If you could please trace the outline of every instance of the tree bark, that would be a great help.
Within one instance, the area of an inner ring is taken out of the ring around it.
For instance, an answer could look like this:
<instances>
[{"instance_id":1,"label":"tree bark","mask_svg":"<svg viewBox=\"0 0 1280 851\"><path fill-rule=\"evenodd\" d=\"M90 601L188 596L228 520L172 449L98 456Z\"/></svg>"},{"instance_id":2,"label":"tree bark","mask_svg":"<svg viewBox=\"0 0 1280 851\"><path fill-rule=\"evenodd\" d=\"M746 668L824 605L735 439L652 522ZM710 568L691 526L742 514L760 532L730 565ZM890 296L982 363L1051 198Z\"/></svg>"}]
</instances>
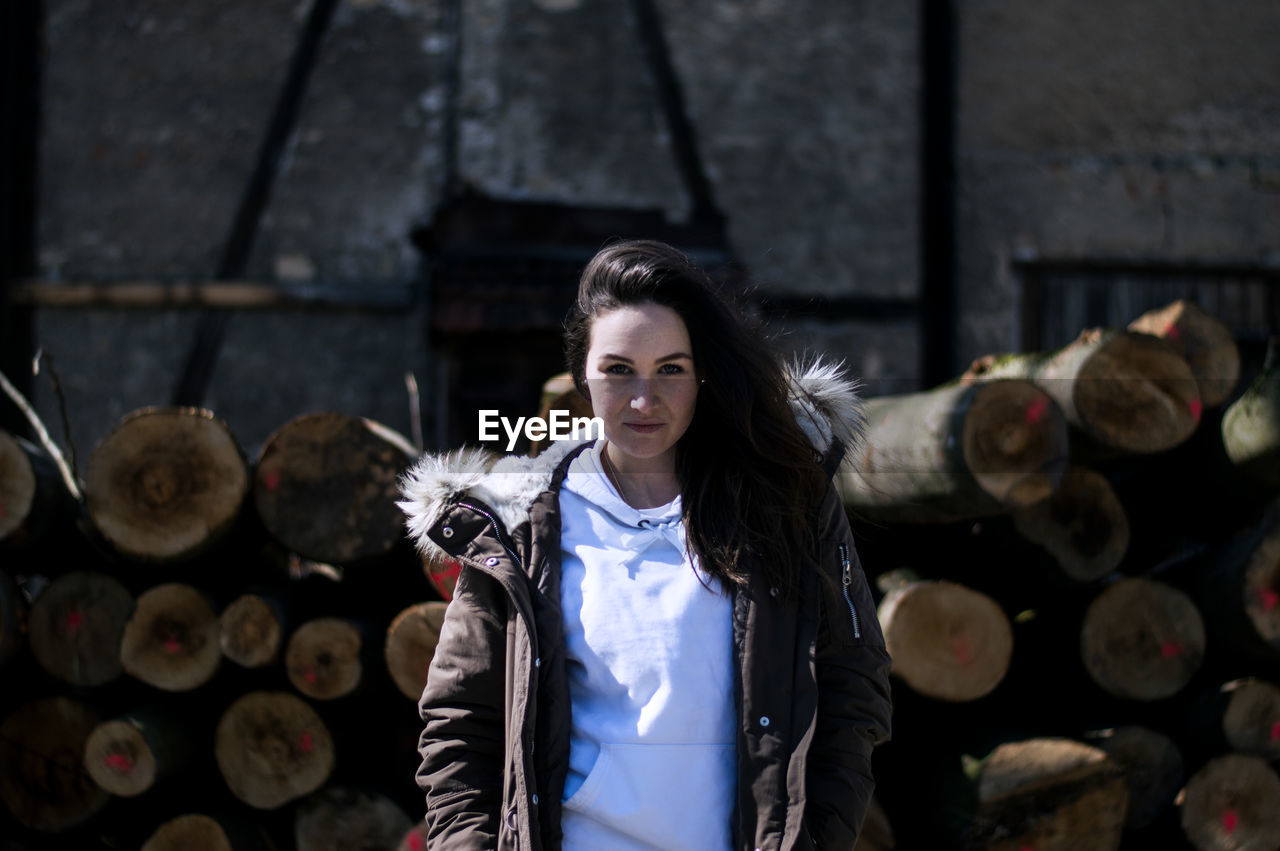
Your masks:
<instances>
[{"instance_id":1,"label":"tree bark","mask_svg":"<svg viewBox=\"0 0 1280 851\"><path fill-rule=\"evenodd\" d=\"M36 831L54 833L70 829L92 817L109 801L109 795L95 784L84 769L82 754L86 740L99 721L96 712L86 704L66 697L36 699L23 704L0 724L0 800L21 824Z\"/></svg>"},{"instance_id":2,"label":"tree bark","mask_svg":"<svg viewBox=\"0 0 1280 851\"><path fill-rule=\"evenodd\" d=\"M254 479L254 502L265 527L282 545L308 559L342 565L388 554L404 537L403 516L398 507L398 478L417 453L404 437L373 421L334 413L304 415L285 424L266 441L259 458Z\"/></svg>"},{"instance_id":3,"label":"tree bark","mask_svg":"<svg viewBox=\"0 0 1280 851\"><path fill-rule=\"evenodd\" d=\"M289 680L297 690L308 697L318 700L332 700L353 694L361 685L365 677L369 647L366 631L361 625L345 618L321 617L304 622L291 636L285 649L285 666Z\"/></svg>"},{"instance_id":4,"label":"tree bark","mask_svg":"<svg viewBox=\"0 0 1280 851\"><path fill-rule=\"evenodd\" d=\"M1223 404L1231 395L1239 379L1241 365L1238 345L1227 325L1192 302L1185 300L1177 300L1164 307L1148 311L1129 324L1128 330L1158 337L1169 343L1187 362L1196 380L1202 403L1207 408Z\"/></svg>"},{"instance_id":5,"label":"tree bark","mask_svg":"<svg viewBox=\"0 0 1280 851\"><path fill-rule=\"evenodd\" d=\"M836 478L846 506L860 516L895 522L917 523L953 521L997 514L1047 498L1065 471L1068 446L1067 430L1060 412L1047 395L1026 381L1013 380L964 385L955 382L926 392L868 399L866 440L847 457Z\"/></svg>"},{"instance_id":6,"label":"tree bark","mask_svg":"<svg viewBox=\"0 0 1280 851\"><path fill-rule=\"evenodd\" d=\"M233 794L242 801L257 809L272 810L315 791L327 781L334 768L335 758L332 736L323 721L304 700L286 692L256 691L242 696L224 712L217 726L215 738L215 755L220 772Z\"/></svg>"},{"instance_id":7,"label":"tree bark","mask_svg":"<svg viewBox=\"0 0 1280 851\"><path fill-rule=\"evenodd\" d=\"M393 848L411 828L412 822L401 808L385 796L349 787L327 787L298 804L295 822L296 851L344 851L355 848Z\"/></svg>"},{"instance_id":8,"label":"tree bark","mask_svg":"<svg viewBox=\"0 0 1280 851\"><path fill-rule=\"evenodd\" d=\"M219 617L219 641L224 657L243 667L253 669L262 668L272 664L279 658L285 635L292 629L288 601L277 595L251 592L241 595L226 607Z\"/></svg>"},{"instance_id":9,"label":"tree bark","mask_svg":"<svg viewBox=\"0 0 1280 851\"><path fill-rule=\"evenodd\" d=\"M1182 753L1175 741L1162 733L1144 726L1130 725L1111 729L1090 737L1090 743L1102 750L1124 771L1128 792L1128 804L1125 822L1127 829L1139 830L1149 826L1166 811L1171 808L1184 779L1184 762Z\"/></svg>"},{"instance_id":10,"label":"tree bark","mask_svg":"<svg viewBox=\"0 0 1280 851\"><path fill-rule=\"evenodd\" d=\"M35 598L30 609L28 638L34 655L41 666L55 677L74 686L99 686L116 679L122 672L120 653L125 627L134 609L134 598L123 585L105 574L89 572L73 572L54 579Z\"/></svg>"},{"instance_id":11,"label":"tree bark","mask_svg":"<svg viewBox=\"0 0 1280 851\"><path fill-rule=\"evenodd\" d=\"M1067 577L1078 582L1089 582L1102 578L1117 568L1128 550L1130 539L1128 520L1123 506L1106 478L1094 470L1074 465L1069 467L1054 493L1047 499L1015 510L1011 513L1016 529L1022 536L1043 548L1052 556Z\"/></svg>"},{"instance_id":12,"label":"tree bark","mask_svg":"<svg viewBox=\"0 0 1280 851\"><path fill-rule=\"evenodd\" d=\"M115 796L134 797L150 790L158 783L175 775L189 760L192 754L192 743L190 733L175 714L156 708L144 708L99 724L89 736L84 749L84 767L99 787Z\"/></svg>"},{"instance_id":13,"label":"tree bark","mask_svg":"<svg viewBox=\"0 0 1280 851\"><path fill-rule=\"evenodd\" d=\"M1087 608L1080 633L1082 661L1091 679L1110 695L1131 700L1153 701L1172 696L1182 689L1201 666L1205 652L1205 629L1199 610L1186 594L1162 582L1141 578L1127 578L1114 583L1099 594Z\"/></svg>"},{"instance_id":14,"label":"tree bark","mask_svg":"<svg viewBox=\"0 0 1280 851\"><path fill-rule=\"evenodd\" d=\"M416 702L421 696L426 684L428 670L439 640L447 603L431 601L414 605L403 610L394 618L387 631L385 645L385 660L392 679L402 694Z\"/></svg>"},{"instance_id":15,"label":"tree bark","mask_svg":"<svg viewBox=\"0 0 1280 851\"><path fill-rule=\"evenodd\" d=\"M125 628L120 654L123 667L132 676L158 689L173 692L189 691L208 683L217 671L221 661L217 614L203 592L193 586L181 583L167 583L150 588L138 597L136 609Z\"/></svg>"},{"instance_id":16,"label":"tree bark","mask_svg":"<svg viewBox=\"0 0 1280 851\"><path fill-rule=\"evenodd\" d=\"M918 692L932 698L955 702L975 700L988 694L1001 682L1009 667L1013 646L1011 625L1001 608L986 595L957 584L945 581L909 581L885 594L878 611L888 650L893 662L892 671Z\"/></svg>"},{"instance_id":17,"label":"tree bark","mask_svg":"<svg viewBox=\"0 0 1280 851\"><path fill-rule=\"evenodd\" d=\"M245 458L227 426L207 411L197 409L153 408L136 411L126 416L94 449L86 467L86 499L90 518L103 537L126 557L149 562L168 562L189 558L209 548L232 528L248 492L249 478Z\"/></svg>"},{"instance_id":18,"label":"tree bark","mask_svg":"<svg viewBox=\"0 0 1280 851\"><path fill-rule=\"evenodd\" d=\"M1197 427L1204 407L1196 381L1188 364L1169 343L1149 335L1114 329L1087 329L1070 345L1049 353L991 355L975 360L961 379L967 382L1014 378L1031 380L1058 403L1067 422L1099 445L1126 453L1153 453L1171 448L1188 439Z\"/></svg>"},{"instance_id":19,"label":"tree bark","mask_svg":"<svg viewBox=\"0 0 1280 851\"><path fill-rule=\"evenodd\" d=\"M1195 773L1188 782L1181 800L1181 822L1187 838L1198 851L1220 851L1224 849L1257 849L1261 851L1275 851L1280 848L1280 778L1261 758L1233 753L1213 759Z\"/></svg>"},{"instance_id":20,"label":"tree bark","mask_svg":"<svg viewBox=\"0 0 1280 851\"><path fill-rule=\"evenodd\" d=\"M1242 395L1226 409L1222 418L1221 429L1223 445L1229 458L1241 472L1268 486L1280 487L1280 336L1270 339L1263 369Z\"/></svg>"},{"instance_id":21,"label":"tree bark","mask_svg":"<svg viewBox=\"0 0 1280 851\"><path fill-rule=\"evenodd\" d=\"M1022 851L1028 847L1044 851L1110 851L1119 847L1122 838L1128 794L1123 771L1100 750L1067 739L1041 738L1002 744L980 763L977 776L978 803L967 847L998 851Z\"/></svg>"}]
</instances>

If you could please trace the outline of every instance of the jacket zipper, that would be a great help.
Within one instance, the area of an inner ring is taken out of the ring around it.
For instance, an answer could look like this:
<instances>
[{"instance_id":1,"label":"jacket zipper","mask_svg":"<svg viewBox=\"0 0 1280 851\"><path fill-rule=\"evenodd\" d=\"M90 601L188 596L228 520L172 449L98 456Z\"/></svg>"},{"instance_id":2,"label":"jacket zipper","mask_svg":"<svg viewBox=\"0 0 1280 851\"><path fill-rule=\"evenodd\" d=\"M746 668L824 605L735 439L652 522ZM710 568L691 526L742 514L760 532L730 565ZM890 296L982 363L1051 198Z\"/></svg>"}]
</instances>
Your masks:
<instances>
[{"instance_id":1,"label":"jacket zipper","mask_svg":"<svg viewBox=\"0 0 1280 851\"><path fill-rule=\"evenodd\" d=\"M842 577L843 595L849 609L855 638L861 639L860 625L857 611L850 596L850 589L852 581L851 564L847 544L842 543L838 545L842 568Z\"/></svg>"},{"instance_id":2,"label":"jacket zipper","mask_svg":"<svg viewBox=\"0 0 1280 851\"><path fill-rule=\"evenodd\" d=\"M523 571L523 564L520 558L508 544L503 535L502 528L492 513L471 503L459 502L459 505L481 514L487 518L494 532L495 536L518 567ZM512 834L514 847L518 849L521 843L521 834L519 828L519 812L518 807L512 807L507 813L504 821L506 826ZM532 629L532 619L528 618L531 635L536 635ZM514 601L515 595L508 589Z\"/></svg>"},{"instance_id":3,"label":"jacket zipper","mask_svg":"<svg viewBox=\"0 0 1280 851\"><path fill-rule=\"evenodd\" d=\"M460 502L459 505L477 512L485 516L489 521L494 531L495 535L506 551L520 568L523 569L523 564L519 556L508 546L498 522L491 513L471 503Z\"/></svg>"}]
</instances>

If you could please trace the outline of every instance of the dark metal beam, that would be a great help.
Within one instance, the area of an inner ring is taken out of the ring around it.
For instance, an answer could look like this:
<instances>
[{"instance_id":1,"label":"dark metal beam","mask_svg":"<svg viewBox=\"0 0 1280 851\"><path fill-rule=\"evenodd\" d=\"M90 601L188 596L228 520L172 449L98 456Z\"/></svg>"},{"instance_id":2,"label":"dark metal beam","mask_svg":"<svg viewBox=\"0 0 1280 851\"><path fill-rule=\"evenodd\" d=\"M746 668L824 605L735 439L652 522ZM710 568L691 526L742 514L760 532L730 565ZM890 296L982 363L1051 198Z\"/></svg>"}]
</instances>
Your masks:
<instances>
[{"instance_id":1,"label":"dark metal beam","mask_svg":"<svg viewBox=\"0 0 1280 851\"><path fill-rule=\"evenodd\" d=\"M921 298L920 313L922 385L929 387L948 381L956 371L958 307L956 295L955 174L956 53L955 49L956 25L953 0L920 0L921 64L921 194L920 230Z\"/></svg>"}]
</instances>

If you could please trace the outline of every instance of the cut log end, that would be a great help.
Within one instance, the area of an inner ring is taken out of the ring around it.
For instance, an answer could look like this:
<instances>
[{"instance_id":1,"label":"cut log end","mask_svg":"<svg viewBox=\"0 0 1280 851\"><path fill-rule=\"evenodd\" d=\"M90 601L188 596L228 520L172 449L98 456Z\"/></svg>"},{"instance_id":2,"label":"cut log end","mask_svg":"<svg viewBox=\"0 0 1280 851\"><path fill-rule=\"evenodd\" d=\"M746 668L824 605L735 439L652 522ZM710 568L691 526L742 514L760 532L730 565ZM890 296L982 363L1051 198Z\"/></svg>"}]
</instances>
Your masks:
<instances>
[{"instance_id":1,"label":"cut log end","mask_svg":"<svg viewBox=\"0 0 1280 851\"><path fill-rule=\"evenodd\" d=\"M29 618L29 641L34 655L43 668L58 679L76 686L98 686L114 680L122 673L120 652L125 626L134 608L134 598L123 585L104 573L74 572L54 579L32 602Z\"/></svg>"},{"instance_id":2,"label":"cut log end","mask_svg":"<svg viewBox=\"0 0 1280 851\"><path fill-rule=\"evenodd\" d=\"M873 797L870 801L859 837L852 851L893 851L895 844L895 838L892 826L884 809L877 799Z\"/></svg>"},{"instance_id":3,"label":"cut log end","mask_svg":"<svg viewBox=\"0 0 1280 851\"><path fill-rule=\"evenodd\" d=\"M1019 533L1051 554L1066 576L1078 582L1089 582L1107 575L1120 564L1129 547L1130 529L1124 508L1106 478L1094 470L1073 466L1068 469L1054 494L1048 499L1013 512L1012 517Z\"/></svg>"},{"instance_id":4,"label":"cut log end","mask_svg":"<svg viewBox=\"0 0 1280 851\"><path fill-rule=\"evenodd\" d=\"M388 628L385 646L385 660L392 678L400 692L407 697L416 701L420 698L427 681L427 673L438 643L447 604L440 602L426 602L409 607L398 614Z\"/></svg>"},{"instance_id":5,"label":"cut log end","mask_svg":"<svg viewBox=\"0 0 1280 851\"><path fill-rule=\"evenodd\" d=\"M1128 789L1129 804L1125 823L1128 828L1139 829L1149 826L1166 810L1172 806L1183 781L1184 764L1181 752L1176 743L1166 735L1145 727L1137 726L1126 726L1099 733L1093 743L1107 754L1124 772Z\"/></svg>"},{"instance_id":6,"label":"cut log end","mask_svg":"<svg viewBox=\"0 0 1280 851\"><path fill-rule=\"evenodd\" d=\"M1129 325L1129 330L1159 337L1169 343L1188 363L1196 380L1202 401L1206 407L1218 406L1230 397L1239 379L1241 365L1239 349L1232 333L1227 325L1192 302L1185 300L1178 300L1166 306L1145 313Z\"/></svg>"},{"instance_id":7,"label":"cut log end","mask_svg":"<svg viewBox=\"0 0 1280 851\"><path fill-rule=\"evenodd\" d=\"M203 593L192 586L180 583L168 583L150 588L138 598L136 609L125 628L120 654L123 666L130 675L159 689L176 692L195 689L212 679L221 661L217 616Z\"/></svg>"},{"instance_id":8,"label":"cut log end","mask_svg":"<svg viewBox=\"0 0 1280 851\"><path fill-rule=\"evenodd\" d=\"M201 814L186 814L162 823L142 846L141 851L234 851L232 844L223 829L215 819Z\"/></svg>"},{"instance_id":9,"label":"cut log end","mask_svg":"<svg viewBox=\"0 0 1280 851\"><path fill-rule=\"evenodd\" d=\"M1229 693L1227 707L1222 719L1223 732L1231 748L1238 752L1256 755L1268 761L1280 760L1280 687L1264 680L1248 679L1229 684L1225 688Z\"/></svg>"},{"instance_id":10,"label":"cut log end","mask_svg":"<svg viewBox=\"0 0 1280 851\"><path fill-rule=\"evenodd\" d=\"M85 747L84 762L86 771L101 788L114 795L125 797L137 796L153 787L157 774L156 759L141 730L134 724L121 720L111 720L98 725L90 735Z\"/></svg>"},{"instance_id":11,"label":"cut log end","mask_svg":"<svg viewBox=\"0 0 1280 851\"><path fill-rule=\"evenodd\" d=\"M403 537L403 516L397 506L399 476L414 455L404 438L390 439L391 431L368 420L332 413L305 415L283 425L264 445L254 477L254 502L265 527L285 547L311 560L340 564L386 555Z\"/></svg>"},{"instance_id":12,"label":"cut log end","mask_svg":"<svg viewBox=\"0 0 1280 851\"><path fill-rule=\"evenodd\" d=\"M1234 754L1213 759L1191 777L1183 793L1181 804L1181 823L1185 834L1197 851L1221 851L1225 849L1280 849L1280 777L1259 757Z\"/></svg>"},{"instance_id":13,"label":"cut log end","mask_svg":"<svg viewBox=\"0 0 1280 851\"><path fill-rule=\"evenodd\" d=\"M301 625L290 638L285 653L285 664L289 681L303 694L316 700L331 700L346 696L354 692L360 684L364 673L362 657L364 640L359 627L346 619L326 617L309 621Z\"/></svg>"},{"instance_id":14,"label":"cut log end","mask_svg":"<svg viewBox=\"0 0 1280 851\"><path fill-rule=\"evenodd\" d=\"M887 595L880 608L879 615L888 649L893 661L893 671L918 692L937 699L959 702L977 699L991 692L1006 675L1012 654L1012 631L1007 617L997 604L985 595L954 583L937 581L917 583Z\"/></svg>"},{"instance_id":15,"label":"cut log end","mask_svg":"<svg viewBox=\"0 0 1280 851\"><path fill-rule=\"evenodd\" d=\"M1011 507L1028 505L1047 498L1054 490L1066 469L1068 450L1068 434L1065 420L1050 397L1030 383L1021 381L995 381L981 386L975 395L964 423L962 442L967 466L982 487L1002 504Z\"/></svg>"},{"instance_id":16,"label":"cut log end","mask_svg":"<svg viewBox=\"0 0 1280 851\"><path fill-rule=\"evenodd\" d=\"M1276 524L1266 533L1253 552L1246 567L1242 587L1245 611L1258 635L1280 655L1280 524Z\"/></svg>"},{"instance_id":17,"label":"cut log end","mask_svg":"<svg viewBox=\"0 0 1280 851\"><path fill-rule=\"evenodd\" d=\"M1123 771L1100 750L1074 741L1049 738L1002 744L984 761L978 780L978 805L972 829L970 847L1020 851L1029 848L1117 849L1123 832L1127 795Z\"/></svg>"},{"instance_id":18,"label":"cut log end","mask_svg":"<svg viewBox=\"0 0 1280 851\"><path fill-rule=\"evenodd\" d=\"M56 697L24 703L0 724L0 800L20 823L36 831L52 833L67 830L90 819L109 801L109 795L95 783L84 769L83 754L86 741L100 720L92 708L70 698Z\"/></svg>"},{"instance_id":19,"label":"cut log end","mask_svg":"<svg viewBox=\"0 0 1280 851\"><path fill-rule=\"evenodd\" d=\"M346 787L329 787L299 804L295 820L296 851L326 851L351 848L393 848L411 828L412 822L400 807L384 796Z\"/></svg>"},{"instance_id":20,"label":"cut log end","mask_svg":"<svg viewBox=\"0 0 1280 851\"><path fill-rule=\"evenodd\" d=\"M1175 694L1183 688L1199 668L1205 654L1205 633L1203 621L1196 606L1183 592L1153 580L1133 578L1119 581L1097 596L1086 611L1081 631L1081 652L1084 665L1091 678L1107 692L1118 697L1135 700L1158 700Z\"/></svg>"},{"instance_id":21,"label":"cut log end","mask_svg":"<svg viewBox=\"0 0 1280 851\"><path fill-rule=\"evenodd\" d=\"M272 810L314 791L324 784L334 768L335 756L331 734L317 713L300 698L285 692L251 692L237 700L222 715L215 734L215 756L221 774L233 794L242 801L257 809Z\"/></svg>"},{"instance_id":22,"label":"cut log end","mask_svg":"<svg viewBox=\"0 0 1280 851\"><path fill-rule=\"evenodd\" d=\"M274 662L278 655L283 641L283 627L277 614L269 602L259 595L250 593L241 596L226 607L219 619L219 636L222 652L228 659L246 668L262 668Z\"/></svg>"},{"instance_id":23,"label":"cut log end","mask_svg":"<svg viewBox=\"0 0 1280 851\"><path fill-rule=\"evenodd\" d=\"M1109 336L1080 370L1073 383L1071 397L1087 432L1104 445L1135 453L1150 453L1164 451L1180 444L1190 437L1200 422L1203 406L1195 378L1185 360L1164 341L1146 334L1121 332Z\"/></svg>"},{"instance_id":24,"label":"cut log end","mask_svg":"<svg viewBox=\"0 0 1280 851\"><path fill-rule=\"evenodd\" d=\"M248 492L249 478L245 459L227 426L207 411L194 409L145 409L128 414L94 450L86 467L86 496L90 518L106 539L124 555L140 560L162 562L190 557L209 547L232 527Z\"/></svg>"},{"instance_id":25,"label":"cut log end","mask_svg":"<svg viewBox=\"0 0 1280 851\"><path fill-rule=\"evenodd\" d=\"M23 527L31 513L36 499L37 479L27 454L18 441L6 431L0 431L0 542L5 542Z\"/></svg>"}]
</instances>

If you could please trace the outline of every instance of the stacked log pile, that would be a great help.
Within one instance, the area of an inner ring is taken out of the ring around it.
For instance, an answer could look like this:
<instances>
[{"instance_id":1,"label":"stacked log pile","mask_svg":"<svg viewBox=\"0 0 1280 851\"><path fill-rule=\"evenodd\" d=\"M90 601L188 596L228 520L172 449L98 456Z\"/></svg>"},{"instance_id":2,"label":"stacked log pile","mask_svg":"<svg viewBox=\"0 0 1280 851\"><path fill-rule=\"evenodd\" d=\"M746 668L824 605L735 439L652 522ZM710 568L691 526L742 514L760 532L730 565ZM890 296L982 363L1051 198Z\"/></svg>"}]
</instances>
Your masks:
<instances>
[{"instance_id":1,"label":"stacked log pile","mask_svg":"<svg viewBox=\"0 0 1280 851\"><path fill-rule=\"evenodd\" d=\"M1280 849L1280 370L1275 351L1242 382L1239 349L1225 326L1190 303L1179 302L1137 318L1128 328L1089 329L1060 351L985 356L950 384L918 393L869 399L867 441L847 458L837 477L866 564L882 595L879 612L895 667L895 739L875 756L880 799L899 848L1014 849ZM1002 387L1006 400L989 406L985 394Z\"/></svg>"},{"instance_id":2,"label":"stacked log pile","mask_svg":"<svg viewBox=\"0 0 1280 851\"><path fill-rule=\"evenodd\" d=\"M405 538L396 499L399 476L418 453L405 439L376 423L336 413L304 415L282 426L250 461L224 423L206 410L149 408L126 416L88 456L80 494L70 495L47 452L26 440L0 432L0 738L0 835L22 848L396 848L422 814L414 779L418 726L415 703L424 683L446 603Z\"/></svg>"},{"instance_id":3,"label":"stacked log pile","mask_svg":"<svg viewBox=\"0 0 1280 851\"><path fill-rule=\"evenodd\" d=\"M1270 362L1242 382L1236 344L1214 318L1182 302L1119 329L1090 330L1061 352L984 357L948 386L868 400L866 438L837 474L895 663L895 738L874 757L878 788L859 851L924 848L1097 849L1280 848L1280 779L1280 365ZM86 460L82 493L71 493L52 451L0 432L0 792L0 835L26 848L422 848L415 710L459 565L422 563L404 538L395 485L416 451L401 436L359 417L314 413L284 424L250 460L225 425L207 410L142 410L125 417ZM570 386L548 385L544 405L589 413Z\"/></svg>"}]
</instances>

